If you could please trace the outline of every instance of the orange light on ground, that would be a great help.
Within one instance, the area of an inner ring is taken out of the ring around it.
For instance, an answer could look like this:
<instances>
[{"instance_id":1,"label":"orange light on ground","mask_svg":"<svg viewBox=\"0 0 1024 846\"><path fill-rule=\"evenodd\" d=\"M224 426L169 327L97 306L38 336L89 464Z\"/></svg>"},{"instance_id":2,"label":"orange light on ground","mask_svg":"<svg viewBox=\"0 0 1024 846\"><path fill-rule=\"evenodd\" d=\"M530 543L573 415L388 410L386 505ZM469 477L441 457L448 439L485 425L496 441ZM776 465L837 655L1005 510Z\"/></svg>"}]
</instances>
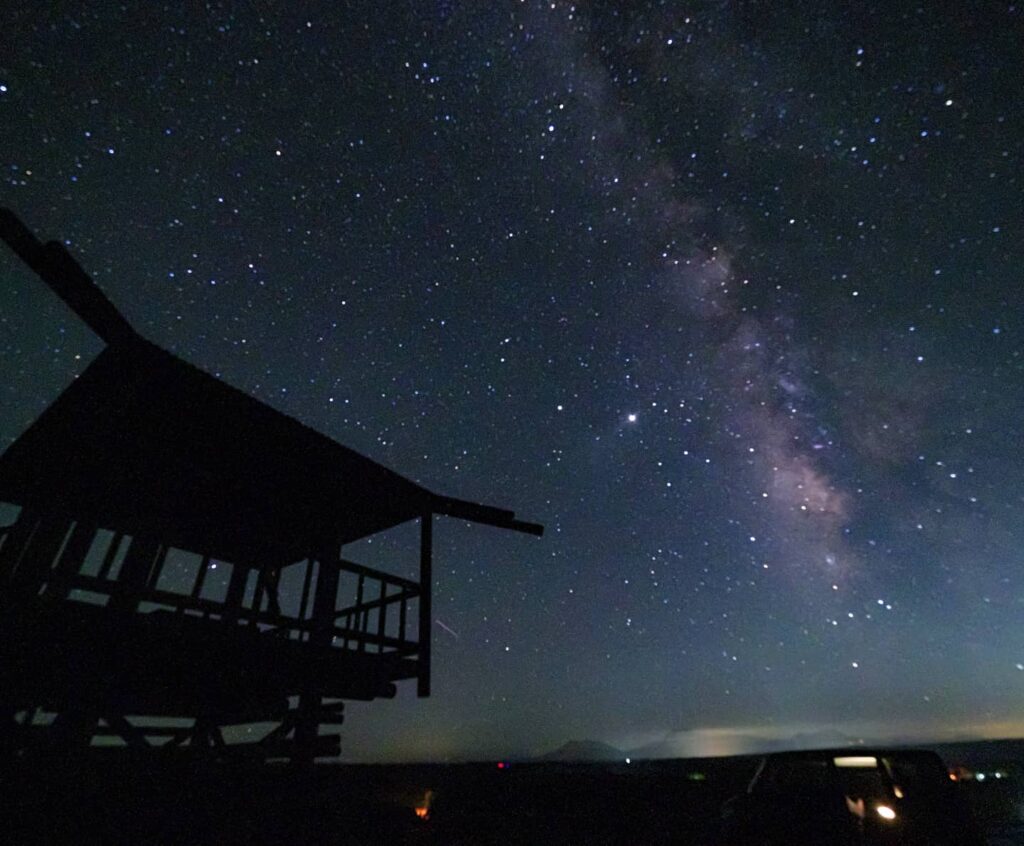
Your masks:
<instances>
[{"instance_id":1,"label":"orange light on ground","mask_svg":"<svg viewBox=\"0 0 1024 846\"><path fill-rule=\"evenodd\" d=\"M423 821L429 820L430 814L430 809L434 794L434 790L427 790L424 795L423 800L413 808L417 818Z\"/></svg>"},{"instance_id":2,"label":"orange light on ground","mask_svg":"<svg viewBox=\"0 0 1024 846\"><path fill-rule=\"evenodd\" d=\"M950 772L949 775L950 780L954 781L958 781L958 775L954 772Z\"/></svg>"}]
</instances>

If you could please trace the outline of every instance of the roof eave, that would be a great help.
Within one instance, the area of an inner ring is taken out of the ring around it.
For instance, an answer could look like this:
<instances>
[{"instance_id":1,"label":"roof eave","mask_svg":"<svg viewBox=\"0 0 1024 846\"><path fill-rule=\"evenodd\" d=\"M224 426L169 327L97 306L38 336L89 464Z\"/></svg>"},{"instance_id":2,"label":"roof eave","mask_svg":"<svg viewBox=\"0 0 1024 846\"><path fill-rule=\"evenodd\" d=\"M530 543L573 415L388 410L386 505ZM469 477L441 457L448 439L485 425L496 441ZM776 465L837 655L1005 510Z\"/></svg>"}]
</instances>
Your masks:
<instances>
[{"instance_id":1,"label":"roof eave","mask_svg":"<svg viewBox=\"0 0 1024 846\"><path fill-rule=\"evenodd\" d=\"M516 519L514 512L451 497L435 495L432 510L435 513L477 523L520 532L539 537L543 535L544 529L542 525Z\"/></svg>"}]
</instances>

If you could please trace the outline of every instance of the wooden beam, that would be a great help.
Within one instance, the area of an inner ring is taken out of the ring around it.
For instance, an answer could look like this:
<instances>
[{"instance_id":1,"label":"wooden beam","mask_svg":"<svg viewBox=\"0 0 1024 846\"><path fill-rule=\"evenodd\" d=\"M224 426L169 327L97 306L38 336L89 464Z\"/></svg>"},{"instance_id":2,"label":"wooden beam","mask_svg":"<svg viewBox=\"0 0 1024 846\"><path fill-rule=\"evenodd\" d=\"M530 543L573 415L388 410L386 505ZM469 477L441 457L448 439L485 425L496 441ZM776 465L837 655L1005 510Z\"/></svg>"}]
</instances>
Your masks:
<instances>
[{"instance_id":1,"label":"wooden beam","mask_svg":"<svg viewBox=\"0 0 1024 846\"><path fill-rule=\"evenodd\" d=\"M103 717L110 731L104 732L100 729L94 730L94 736L120 736L129 746L137 748L146 748L151 745L146 738L146 732L132 724L122 715L114 714Z\"/></svg>"},{"instance_id":2,"label":"wooden beam","mask_svg":"<svg viewBox=\"0 0 1024 846\"><path fill-rule=\"evenodd\" d=\"M419 671L417 685L417 694L420 698L430 696L432 609L432 536L433 514L429 512L421 516L420 563L419 634L418 640L419 658Z\"/></svg>"},{"instance_id":3,"label":"wooden beam","mask_svg":"<svg viewBox=\"0 0 1024 846\"><path fill-rule=\"evenodd\" d=\"M450 497L436 496L434 502L434 509L436 513L496 527L508 529L538 536L543 536L544 526L516 519L514 512Z\"/></svg>"},{"instance_id":4,"label":"wooden beam","mask_svg":"<svg viewBox=\"0 0 1024 846\"><path fill-rule=\"evenodd\" d=\"M109 344L126 343L138 338L132 327L61 244L55 241L42 244L10 209L2 208L0 212L0 237L99 337Z\"/></svg>"},{"instance_id":5,"label":"wooden beam","mask_svg":"<svg viewBox=\"0 0 1024 846\"><path fill-rule=\"evenodd\" d=\"M418 584L414 581L382 571L376 570L343 558L338 558L338 565L343 571L350 572L356 575L361 575L401 587L412 589L418 588Z\"/></svg>"},{"instance_id":6,"label":"wooden beam","mask_svg":"<svg viewBox=\"0 0 1024 846\"><path fill-rule=\"evenodd\" d=\"M413 590L409 589L402 590L398 593L393 594L359 604L353 605L340 609L335 612L335 621L349 614L386 606L401 601L417 597L419 594L419 587Z\"/></svg>"}]
</instances>

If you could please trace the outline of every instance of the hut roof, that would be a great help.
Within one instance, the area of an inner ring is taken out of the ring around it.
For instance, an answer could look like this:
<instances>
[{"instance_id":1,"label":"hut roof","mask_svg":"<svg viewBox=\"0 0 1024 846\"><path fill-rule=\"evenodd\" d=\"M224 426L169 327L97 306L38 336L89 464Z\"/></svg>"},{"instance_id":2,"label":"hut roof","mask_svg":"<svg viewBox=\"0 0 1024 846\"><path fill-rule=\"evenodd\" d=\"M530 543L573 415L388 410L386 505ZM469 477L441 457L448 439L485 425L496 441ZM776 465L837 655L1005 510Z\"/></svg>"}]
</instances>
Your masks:
<instances>
[{"instance_id":1,"label":"hut roof","mask_svg":"<svg viewBox=\"0 0 1024 846\"><path fill-rule=\"evenodd\" d=\"M11 213L0 210L0 235L107 344L106 349L0 457L0 499L24 505L34 503L130 533L147 534L168 544L254 565L279 564L370 535L425 514L439 513L538 535L542 527L519 521L508 511L436 494L194 367L140 337L59 243L40 244Z\"/></svg>"}]
</instances>

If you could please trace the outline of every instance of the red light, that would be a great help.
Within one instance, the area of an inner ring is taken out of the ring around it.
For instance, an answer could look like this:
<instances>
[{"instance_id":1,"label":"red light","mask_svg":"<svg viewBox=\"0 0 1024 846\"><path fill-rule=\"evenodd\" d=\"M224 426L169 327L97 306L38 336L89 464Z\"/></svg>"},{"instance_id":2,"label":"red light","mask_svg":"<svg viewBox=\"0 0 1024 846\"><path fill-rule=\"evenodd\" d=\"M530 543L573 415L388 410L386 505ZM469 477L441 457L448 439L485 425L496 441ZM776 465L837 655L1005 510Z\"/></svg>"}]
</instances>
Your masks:
<instances>
[{"instance_id":1,"label":"red light","mask_svg":"<svg viewBox=\"0 0 1024 846\"><path fill-rule=\"evenodd\" d=\"M497 766L499 770L500 769L504 769L507 767L506 766L505 762L498 762Z\"/></svg>"}]
</instances>

